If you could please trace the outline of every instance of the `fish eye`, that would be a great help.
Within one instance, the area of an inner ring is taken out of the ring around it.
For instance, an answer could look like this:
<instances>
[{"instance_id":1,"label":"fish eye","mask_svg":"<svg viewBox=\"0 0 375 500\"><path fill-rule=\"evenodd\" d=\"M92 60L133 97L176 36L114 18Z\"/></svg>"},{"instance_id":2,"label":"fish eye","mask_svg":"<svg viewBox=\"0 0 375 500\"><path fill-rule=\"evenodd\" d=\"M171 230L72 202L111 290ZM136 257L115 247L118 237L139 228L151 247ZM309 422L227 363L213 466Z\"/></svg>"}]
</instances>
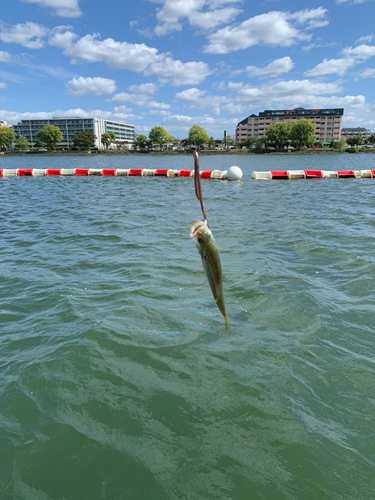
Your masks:
<instances>
[{"instance_id":1,"label":"fish eye","mask_svg":"<svg viewBox=\"0 0 375 500\"><path fill-rule=\"evenodd\" d=\"M198 237L198 242L200 243L204 242L203 241L201 237Z\"/></svg>"}]
</instances>

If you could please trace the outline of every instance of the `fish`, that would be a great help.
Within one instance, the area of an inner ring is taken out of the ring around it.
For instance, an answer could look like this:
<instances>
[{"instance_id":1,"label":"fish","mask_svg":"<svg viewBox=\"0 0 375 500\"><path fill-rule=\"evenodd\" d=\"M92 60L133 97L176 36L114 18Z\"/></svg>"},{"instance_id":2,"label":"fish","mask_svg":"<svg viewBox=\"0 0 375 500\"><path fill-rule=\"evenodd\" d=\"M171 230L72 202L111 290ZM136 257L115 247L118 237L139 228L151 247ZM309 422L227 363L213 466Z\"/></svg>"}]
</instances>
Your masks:
<instances>
[{"instance_id":1,"label":"fish","mask_svg":"<svg viewBox=\"0 0 375 500\"><path fill-rule=\"evenodd\" d=\"M218 252L219 248L208 225L208 221L205 219L204 221L196 220L192 221L190 228L190 236L195 243L201 257L203 268L206 274L215 301L219 309L223 316L225 323L225 331L230 332L230 323L226 312L222 287L222 273L221 264Z\"/></svg>"}]
</instances>

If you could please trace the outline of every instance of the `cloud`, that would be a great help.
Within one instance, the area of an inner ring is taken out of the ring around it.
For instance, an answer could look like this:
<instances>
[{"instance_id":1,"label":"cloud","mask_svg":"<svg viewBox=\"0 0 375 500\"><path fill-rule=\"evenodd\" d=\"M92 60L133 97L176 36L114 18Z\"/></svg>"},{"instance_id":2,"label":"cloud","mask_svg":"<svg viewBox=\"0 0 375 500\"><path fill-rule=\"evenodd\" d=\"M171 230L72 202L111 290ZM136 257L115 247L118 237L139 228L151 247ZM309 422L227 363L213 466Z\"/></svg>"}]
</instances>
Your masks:
<instances>
[{"instance_id":1,"label":"cloud","mask_svg":"<svg viewBox=\"0 0 375 500\"><path fill-rule=\"evenodd\" d=\"M316 9L305 10L292 13L280 11L273 11L250 18L235 27L226 27L219 30L208 37L209 44L204 49L204 53L224 54L245 49L252 46L262 44L272 46L289 46L300 41L310 40L312 36L299 30L298 27L306 25L305 29L310 29L314 27L312 23L325 21L326 9L320 7Z\"/></svg>"},{"instance_id":2,"label":"cloud","mask_svg":"<svg viewBox=\"0 0 375 500\"><path fill-rule=\"evenodd\" d=\"M8 85L4 82L0 82L0 89L5 89L7 86Z\"/></svg>"},{"instance_id":3,"label":"cloud","mask_svg":"<svg viewBox=\"0 0 375 500\"><path fill-rule=\"evenodd\" d=\"M245 70L250 78L255 77L263 78L267 78L276 77L282 74L290 71L294 66L292 59L288 56L278 59L277 59L270 63L264 68L260 68L253 66L247 66Z\"/></svg>"},{"instance_id":4,"label":"cloud","mask_svg":"<svg viewBox=\"0 0 375 500\"><path fill-rule=\"evenodd\" d=\"M342 77L350 67L351 68L357 64L357 61L353 58L341 59L325 59L314 68L305 72L304 75L309 77L314 76L323 76L331 74L337 74Z\"/></svg>"},{"instance_id":5,"label":"cloud","mask_svg":"<svg viewBox=\"0 0 375 500\"><path fill-rule=\"evenodd\" d=\"M9 62L11 59L11 57L9 53L8 52L0 51L0 62Z\"/></svg>"},{"instance_id":6,"label":"cloud","mask_svg":"<svg viewBox=\"0 0 375 500\"><path fill-rule=\"evenodd\" d=\"M44 45L42 38L46 36L49 30L43 26L39 24L31 22L27 22L23 24L8 25L0 21L0 40L5 43L16 43L31 49L41 49Z\"/></svg>"},{"instance_id":7,"label":"cloud","mask_svg":"<svg viewBox=\"0 0 375 500\"><path fill-rule=\"evenodd\" d=\"M82 13L79 7L77 0L21 0L22 2L27 3L32 3L40 5L42 7L52 8L54 10L54 14L61 17L74 18L81 17Z\"/></svg>"},{"instance_id":8,"label":"cloud","mask_svg":"<svg viewBox=\"0 0 375 500\"><path fill-rule=\"evenodd\" d=\"M342 50L341 53L344 57L339 59L325 59L314 68L305 72L304 76L323 76L331 74L338 74L339 76L343 76L347 70L364 61L371 57L375 56L375 46L371 46L363 44L354 48L350 47Z\"/></svg>"},{"instance_id":9,"label":"cloud","mask_svg":"<svg viewBox=\"0 0 375 500\"><path fill-rule=\"evenodd\" d=\"M338 4L347 3L349 2L354 5L355 4L361 4L365 2L366 1L368 0L336 0L337 5Z\"/></svg>"},{"instance_id":10,"label":"cloud","mask_svg":"<svg viewBox=\"0 0 375 500\"><path fill-rule=\"evenodd\" d=\"M367 68L361 73L359 75L360 78L375 78L375 68Z\"/></svg>"},{"instance_id":11,"label":"cloud","mask_svg":"<svg viewBox=\"0 0 375 500\"><path fill-rule=\"evenodd\" d=\"M67 89L67 93L72 96L79 96L87 94L91 94L101 96L111 94L115 92L117 87L115 81L110 79L100 77L96 77L92 78L91 77L85 78L81 76L78 78L74 78L66 84Z\"/></svg>"},{"instance_id":12,"label":"cloud","mask_svg":"<svg viewBox=\"0 0 375 500\"><path fill-rule=\"evenodd\" d=\"M140 115L135 115L130 113L131 110L125 106L114 107L112 111L106 111L97 109L93 110L84 110L80 108L76 108L65 110L58 109L54 111L48 112L38 111L40 112L23 112L23 113L5 110L0 110L0 116L10 124L14 124L24 119L28 120L33 119L46 120L58 116L64 117L75 116L86 118L96 117L105 119L130 123L141 119Z\"/></svg>"},{"instance_id":13,"label":"cloud","mask_svg":"<svg viewBox=\"0 0 375 500\"><path fill-rule=\"evenodd\" d=\"M220 114L220 106L224 103L230 101L230 96L210 95L205 95L208 93L206 91L202 91L196 88L190 88L176 94L173 101L179 102L183 102L190 103L190 109L210 109L212 114L216 115Z\"/></svg>"},{"instance_id":14,"label":"cloud","mask_svg":"<svg viewBox=\"0 0 375 500\"><path fill-rule=\"evenodd\" d=\"M72 58L71 63L77 63L81 61L89 63L104 62L109 69L125 69L139 73L143 71L146 76L156 75L162 78L169 78L171 86L188 85L194 85L202 82L211 72L207 64L203 62L191 62L183 63L179 60L175 60L167 53L158 54L158 50L143 44L135 44L124 42L118 42L110 38L101 41L98 34L84 36L80 38L70 31L61 32L56 31L49 41L49 45L62 49L64 54Z\"/></svg>"},{"instance_id":15,"label":"cloud","mask_svg":"<svg viewBox=\"0 0 375 500\"><path fill-rule=\"evenodd\" d=\"M358 39L355 43L357 44L368 43L366 42L370 43L373 40L374 36L372 35L366 35L368 36L363 36Z\"/></svg>"},{"instance_id":16,"label":"cloud","mask_svg":"<svg viewBox=\"0 0 375 500\"><path fill-rule=\"evenodd\" d=\"M156 15L158 22L154 32L158 36L163 36L174 31L181 31L182 27L181 20L186 19L190 25L201 30L210 30L233 21L238 14L243 11L233 6L228 7L225 5L230 4L239 3L240 0L221 0L217 1L203 0L162 0L163 7L159 9Z\"/></svg>"},{"instance_id":17,"label":"cloud","mask_svg":"<svg viewBox=\"0 0 375 500\"><path fill-rule=\"evenodd\" d=\"M136 85L129 86L129 90L133 91L133 93L128 93L124 92L116 94L111 98L106 101L109 102L129 102L137 106L141 107L145 107L148 109L160 109L166 110L170 109L170 105L165 103L161 103L156 101L151 97L155 94L157 90L157 86L151 82L146 84Z\"/></svg>"}]
</instances>

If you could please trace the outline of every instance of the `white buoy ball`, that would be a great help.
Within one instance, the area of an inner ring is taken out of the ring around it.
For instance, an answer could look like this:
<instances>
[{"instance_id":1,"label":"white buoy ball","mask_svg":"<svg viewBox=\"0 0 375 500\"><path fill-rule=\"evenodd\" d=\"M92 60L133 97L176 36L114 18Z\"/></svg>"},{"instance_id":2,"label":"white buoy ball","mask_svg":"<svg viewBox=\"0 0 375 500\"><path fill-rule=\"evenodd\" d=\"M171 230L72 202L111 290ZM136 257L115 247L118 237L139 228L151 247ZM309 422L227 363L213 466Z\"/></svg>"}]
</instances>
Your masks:
<instances>
[{"instance_id":1,"label":"white buoy ball","mask_svg":"<svg viewBox=\"0 0 375 500\"><path fill-rule=\"evenodd\" d=\"M239 180L242 178L243 174L242 170L239 167L235 166L231 166L227 171L227 179L230 180Z\"/></svg>"}]
</instances>

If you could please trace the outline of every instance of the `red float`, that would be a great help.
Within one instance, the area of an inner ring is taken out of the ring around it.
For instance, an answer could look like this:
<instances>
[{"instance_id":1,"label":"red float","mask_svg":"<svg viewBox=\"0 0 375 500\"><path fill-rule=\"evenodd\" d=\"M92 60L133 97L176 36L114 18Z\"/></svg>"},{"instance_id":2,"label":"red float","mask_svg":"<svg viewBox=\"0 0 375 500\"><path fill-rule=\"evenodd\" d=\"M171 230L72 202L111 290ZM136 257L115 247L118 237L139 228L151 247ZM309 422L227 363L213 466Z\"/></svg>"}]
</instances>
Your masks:
<instances>
[{"instance_id":1,"label":"red float","mask_svg":"<svg viewBox=\"0 0 375 500\"><path fill-rule=\"evenodd\" d=\"M350 170L348 171L337 171L338 177L341 178L346 178L355 177L355 175L354 171Z\"/></svg>"},{"instance_id":2,"label":"red float","mask_svg":"<svg viewBox=\"0 0 375 500\"><path fill-rule=\"evenodd\" d=\"M180 177L189 177L191 176L191 172L193 171L190 170L180 170L179 174L177 175Z\"/></svg>"},{"instance_id":3,"label":"red float","mask_svg":"<svg viewBox=\"0 0 375 500\"><path fill-rule=\"evenodd\" d=\"M32 176L33 174L33 169L18 169L17 171L17 175L20 176Z\"/></svg>"},{"instance_id":4,"label":"red float","mask_svg":"<svg viewBox=\"0 0 375 500\"><path fill-rule=\"evenodd\" d=\"M75 169L74 170L74 175L79 176L88 176L89 169L81 169L77 168Z\"/></svg>"},{"instance_id":5,"label":"red float","mask_svg":"<svg viewBox=\"0 0 375 500\"><path fill-rule=\"evenodd\" d=\"M101 175L104 176L116 176L116 173L117 169L103 169Z\"/></svg>"},{"instance_id":6,"label":"red float","mask_svg":"<svg viewBox=\"0 0 375 500\"><path fill-rule=\"evenodd\" d=\"M306 178L322 178L323 176L323 175L322 171L318 170L304 170Z\"/></svg>"},{"instance_id":7,"label":"red float","mask_svg":"<svg viewBox=\"0 0 375 500\"><path fill-rule=\"evenodd\" d=\"M212 173L211 171L202 171L200 175L201 178L206 179L210 178Z\"/></svg>"},{"instance_id":8,"label":"red float","mask_svg":"<svg viewBox=\"0 0 375 500\"><path fill-rule=\"evenodd\" d=\"M48 176L61 175L61 170L63 169L53 169L50 168L46 169L46 175Z\"/></svg>"},{"instance_id":9,"label":"red float","mask_svg":"<svg viewBox=\"0 0 375 500\"><path fill-rule=\"evenodd\" d=\"M286 171L270 171L272 179L280 180L287 179L288 179L288 172Z\"/></svg>"},{"instance_id":10,"label":"red float","mask_svg":"<svg viewBox=\"0 0 375 500\"><path fill-rule=\"evenodd\" d=\"M164 170L160 169L156 169L154 175L157 176L167 176L168 174L168 169Z\"/></svg>"},{"instance_id":11,"label":"red float","mask_svg":"<svg viewBox=\"0 0 375 500\"><path fill-rule=\"evenodd\" d=\"M128 174L130 176L141 176L142 174L142 170L144 169L129 169Z\"/></svg>"}]
</instances>

